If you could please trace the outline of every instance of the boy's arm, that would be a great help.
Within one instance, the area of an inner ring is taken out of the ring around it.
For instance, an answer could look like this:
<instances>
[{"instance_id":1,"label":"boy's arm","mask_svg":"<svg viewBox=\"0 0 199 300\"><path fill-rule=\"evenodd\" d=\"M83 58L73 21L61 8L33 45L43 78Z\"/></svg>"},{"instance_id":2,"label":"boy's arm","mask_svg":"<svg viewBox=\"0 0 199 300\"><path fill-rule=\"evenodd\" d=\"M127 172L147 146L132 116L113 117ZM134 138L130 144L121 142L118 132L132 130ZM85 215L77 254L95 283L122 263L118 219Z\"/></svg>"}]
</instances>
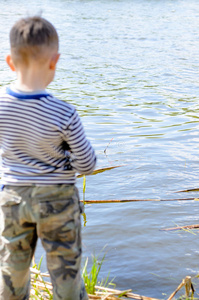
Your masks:
<instances>
[{"instance_id":1,"label":"boy's arm","mask_svg":"<svg viewBox=\"0 0 199 300\"><path fill-rule=\"evenodd\" d=\"M75 109L75 111L71 119L71 121L66 130L66 136L65 134L66 141L70 148L71 156L71 165L78 173L85 174L91 174L95 167L96 163L96 156L94 150L85 135L84 129L82 123L78 114Z\"/></svg>"}]
</instances>

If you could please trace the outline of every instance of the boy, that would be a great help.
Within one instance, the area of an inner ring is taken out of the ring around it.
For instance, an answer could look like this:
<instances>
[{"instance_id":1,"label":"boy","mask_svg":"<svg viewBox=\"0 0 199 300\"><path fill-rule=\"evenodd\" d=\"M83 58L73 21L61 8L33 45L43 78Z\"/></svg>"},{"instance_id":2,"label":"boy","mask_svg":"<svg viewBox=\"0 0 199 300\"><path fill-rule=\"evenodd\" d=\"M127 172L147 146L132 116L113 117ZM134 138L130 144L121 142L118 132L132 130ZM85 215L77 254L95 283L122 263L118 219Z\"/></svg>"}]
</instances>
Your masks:
<instances>
[{"instance_id":1,"label":"boy","mask_svg":"<svg viewBox=\"0 0 199 300\"><path fill-rule=\"evenodd\" d=\"M79 116L73 106L54 97L45 90L49 83L53 80L59 55L58 50L58 35L51 23L40 17L29 17L18 21L12 28L10 34L11 55L7 56L6 60L11 70L16 72L17 76L16 84L9 87L0 96L0 147L2 163L1 171L3 188L0 200L0 300L24 300L29 299L29 290L30 286L29 269L36 245L37 239L39 237L46 252L48 268L53 286L53 300L84 300L88 299L80 274L81 253L80 208L78 193L75 183L75 173L91 174L95 166L96 160L94 151L86 137Z\"/></svg>"}]
</instances>

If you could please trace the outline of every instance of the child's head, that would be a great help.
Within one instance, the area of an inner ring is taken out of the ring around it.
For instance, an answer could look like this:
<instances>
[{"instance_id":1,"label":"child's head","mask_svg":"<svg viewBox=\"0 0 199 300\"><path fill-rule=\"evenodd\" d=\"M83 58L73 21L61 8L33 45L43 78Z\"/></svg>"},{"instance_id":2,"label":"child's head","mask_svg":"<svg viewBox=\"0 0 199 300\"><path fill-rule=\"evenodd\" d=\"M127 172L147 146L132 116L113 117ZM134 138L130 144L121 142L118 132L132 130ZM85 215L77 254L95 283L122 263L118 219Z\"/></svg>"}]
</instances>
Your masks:
<instances>
[{"instance_id":1,"label":"child's head","mask_svg":"<svg viewBox=\"0 0 199 300\"><path fill-rule=\"evenodd\" d=\"M10 32L10 43L12 60L16 68L18 64L23 64L28 65L30 61L34 60L35 61L42 62L50 56L54 51L58 52L58 36L56 30L52 24L46 20L40 17L32 17L24 18L16 22L12 28Z\"/></svg>"}]
</instances>

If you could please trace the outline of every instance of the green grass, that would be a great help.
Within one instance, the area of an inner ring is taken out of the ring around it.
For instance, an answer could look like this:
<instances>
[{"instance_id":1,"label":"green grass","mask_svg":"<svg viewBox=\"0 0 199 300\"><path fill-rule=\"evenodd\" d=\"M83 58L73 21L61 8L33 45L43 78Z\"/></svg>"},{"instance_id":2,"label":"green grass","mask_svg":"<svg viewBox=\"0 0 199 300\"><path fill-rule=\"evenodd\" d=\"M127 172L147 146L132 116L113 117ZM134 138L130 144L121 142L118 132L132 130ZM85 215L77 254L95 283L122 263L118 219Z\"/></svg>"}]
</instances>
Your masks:
<instances>
[{"instance_id":1,"label":"green grass","mask_svg":"<svg viewBox=\"0 0 199 300\"><path fill-rule=\"evenodd\" d=\"M105 254L100 261L97 256L93 255L92 258L92 263L90 272L88 272L88 258L87 258L83 267L82 274L82 275L85 285L86 290L88 294L95 294L96 290L95 286L97 285L105 287L106 287L110 285L116 286L110 281L109 280L109 273L106 278L99 281L99 274L103 263L105 258ZM30 296L30 299L36 299L43 300L48 299L52 300L53 298L52 291L48 289L46 282L45 282L40 274L34 274L32 277L32 290L34 294ZM32 268L38 270L36 271L40 271L42 261L43 257L42 256L38 264L34 264ZM44 285L43 291L39 288L38 281Z\"/></svg>"},{"instance_id":2,"label":"green grass","mask_svg":"<svg viewBox=\"0 0 199 300\"><path fill-rule=\"evenodd\" d=\"M82 273L83 278L85 285L86 290L88 294L95 294L95 285L97 285L98 281L98 277L102 264L104 260L105 256L104 256L100 262L98 262L98 258L94 256L92 258L92 265L90 273L88 273L87 268L88 262L88 258L86 259L84 267Z\"/></svg>"},{"instance_id":3,"label":"green grass","mask_svg":"<svg viewBox=\"0 0 199 300\"><path fill-rule=\"evenodd\" d=\"M88 268L88 257L86 260L83 268L82 275L85 285L86 290L88 294L95 294L96 289L96 285L106 287L110 285L114 285L115 286L112 282L109 281L109 273L106 278L99 281L99 274L103 263L105 258L105 254L99 262L98 257L98 256L93 255L92 258L92 264L90 272L88 274L87 266Z\"/></svg>"},{"instance_id":4,"label":"green grass","mask_svg":"<svg viewBox=\"0 0 199 300\"><path fill-rule=\"evenodd\" d=\"M34 292L34 295L32 295L31 294L30 299L40 300L44 300L47 298L43 295L47 295L49 300L53 300L53 296L51 291L48 288L45 281L43 279L41 275L37 274L35 274L32 279L32 288ZM38 264L34 263L33 265L33 269L37 269L35 270L40 271L41 265L43 258L43 256L42 256ZM44 285L44 289L41 290L38 286L37 283L39 281Z\"/></svg>"}]
</instances>

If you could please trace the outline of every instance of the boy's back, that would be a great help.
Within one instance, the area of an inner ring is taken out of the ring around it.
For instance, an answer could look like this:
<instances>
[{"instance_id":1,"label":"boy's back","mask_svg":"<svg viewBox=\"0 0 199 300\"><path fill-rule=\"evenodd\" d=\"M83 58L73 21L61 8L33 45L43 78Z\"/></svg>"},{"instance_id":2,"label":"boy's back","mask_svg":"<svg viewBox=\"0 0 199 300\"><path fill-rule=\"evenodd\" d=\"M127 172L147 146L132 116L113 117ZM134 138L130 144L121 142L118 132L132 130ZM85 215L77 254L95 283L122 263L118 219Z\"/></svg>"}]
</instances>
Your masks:
<instances>
[{"instance_id":1,"label":"boy's back","mask_svg":"<svg viewBox=\"0 0 199 300\"><path fill-rule=\"evenodd\" d=\"M2 151L2 184L24 185L39 184L37 185L50 184L75 184L75 173L78 172L86 174L92 172L95 162L95 154L90 144L86 138L84 132L79 116L73 106L54 97L45 91L41 91L36 93L26 93L17 91L13 88L7 88L5 94L1 95L0 102L0 143Z\"/></svg>"},{"instance_id":2,"label":"boy's back","mask_svg":"<svg viewBox=\"0 0 199 300\"><path fill-rule=\"evenodd\" d=\"M10 68L17 73L17 82L0 94L0 150L2 167L1 167L3 191L1 192L0 205L0 300L24 300L29 299L29 269L32 257L39 237L46 252L47 264L53 286L53 300L88 300L80 275L81 259L81 229L80 214L81 210L78 191L75 185L76 172L90 174L95 167L96 159L94 151L86 137L78 114L73 106L50 95L45 89L54 77L57 62L59 58L58 47L58 38L55 28L45 19L38 17L21 19L13 27L10 33L11 55L7 56L6 60Z\"/></svg>"}]
</instances>

